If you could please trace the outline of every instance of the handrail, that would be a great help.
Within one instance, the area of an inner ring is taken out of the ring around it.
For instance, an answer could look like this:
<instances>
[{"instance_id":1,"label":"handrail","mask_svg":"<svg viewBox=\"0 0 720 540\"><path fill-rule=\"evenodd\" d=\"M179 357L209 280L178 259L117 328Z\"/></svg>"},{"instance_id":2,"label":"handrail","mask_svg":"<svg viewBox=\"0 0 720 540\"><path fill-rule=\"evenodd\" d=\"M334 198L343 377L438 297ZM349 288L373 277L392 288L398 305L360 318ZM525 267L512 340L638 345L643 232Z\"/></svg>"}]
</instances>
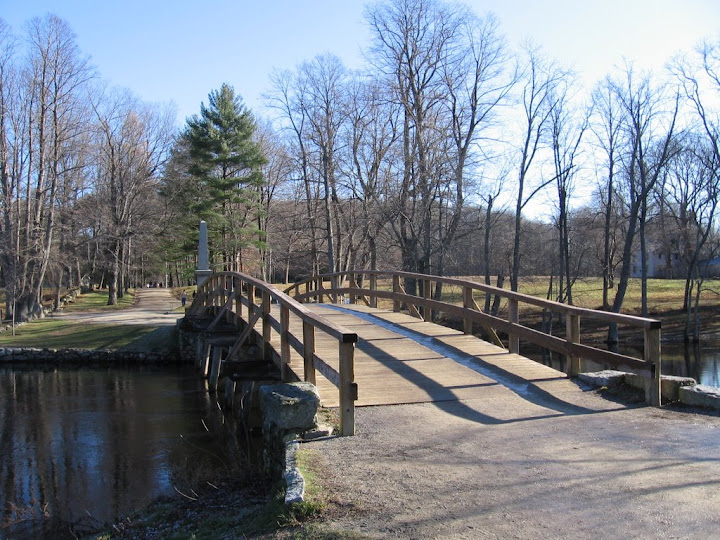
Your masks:
<instances>
[{"instance_id":1,"label":"handrail","mask_svg":"<svg viewBox=\"0 0 720 540\"><path fill-rule=\"evenodd\" d=\"M650 404L659 406L661 402L661 358L660 343L661 321L642 317L578 307L536 297L465 279L421 274L402 271L368 270L349 270L349 271L316 275L298 282L286 288L284 292L301 302L315 300L322 302L326 296L336 303L340 295L348 295L351 305L361 298L369 307L377 307L378 298L393 300L393 311L400 311L404 304L410 314L424 320L432 320L434 313L442 312L462 319L465 334L471 334L474 322L484 327L493 342L504 347L496 332L500 331L508 334L508 350L518 354L520 339L565 355L568 376L577 376L581 371L582 359L593 360L644 376L648 380L646 386L646 399ZM581 344L580 318L632 326L643 329L645 345L642 359ZM566 315L566 338L561 338L521 325L519 319L519 304L527 304ZM508 299L508 320L484 312L476 303L473 295L475 291ZM433 298L433 283L462 287L462 306ZM408 294L402 286L401 279L411 279L417 282L417 294ZM392 290L378 289L378 278L392 279ZM369 277L359 287L357 277Z\"/></svg>"},{"instance_id":2,"label":"handrail","mask_svg":"<svg viewBox=\"0 0 720 540\"><path fill-rule=\"evenodd\" d=\"M198 289L194 299L187 311L187 317L203 315L211 308L216 308L217 313L209 328L214 327L224 317L229 323L234 317L244 320L246 327L228 351L227 358L231 358L243 343L257 322L262 321L261 334L264 342L263 357L277 362L285 380L291 361L291 347L302 356L304 363L304 380L316 384L316 369L338 388L340 397L341 435L354 435L354 402L357 398L357 386L354 380L354 345L357 341L357 334L320 316L272 285L247 275L234 272L218 272L211 275ZM314 344L316 331L322 332L338 341L338 369L333 368L329 363L316 354ZM291 314L302 322L302 337L295 336L290 326ZM275 351L271 344L273 329L280 336L280 351ZM279 305L279 319L272 313L271 304ZM245 311L247 319L242 319ZM259 296L260 304L255 303Z\"/></svg>"}]
</instances>

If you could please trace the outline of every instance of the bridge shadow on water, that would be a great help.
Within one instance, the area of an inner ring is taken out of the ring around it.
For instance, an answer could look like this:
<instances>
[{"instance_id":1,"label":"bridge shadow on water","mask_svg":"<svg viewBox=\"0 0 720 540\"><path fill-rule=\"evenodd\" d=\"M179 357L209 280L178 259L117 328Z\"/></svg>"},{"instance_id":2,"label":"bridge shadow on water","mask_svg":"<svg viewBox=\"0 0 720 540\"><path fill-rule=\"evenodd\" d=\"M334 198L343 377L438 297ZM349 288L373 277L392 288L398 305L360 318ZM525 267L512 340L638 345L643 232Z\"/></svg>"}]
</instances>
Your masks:
<instances>
[{"instance_id":1,"label":"bridge shadow on water","mask_svg":"<svg viewBox=\"0 0 720 540\"><path fill-rule=\"evenodd\" d=\"M610 406L604 409L594 409L580 406L565 400L535 385L532 380L525 379L454 347L441 342L437 339L395 323L390 322L370 313L360 312L333 305L325 305L333 309L371 323L398 334L426 348L453 360L472 370L497 382L464 386L493 386L502 385L521 399L540 407L553 411L546 414L534 414L512 419L502 419L479 411L471 407L454 393L463 386L449 387L445 386L413 367L411 363L394 357L372 343L360 337L355 347L381 362L390 369L406 379L411 372L413 380L433 399L434 405L445 412L474 422L492 425L521 422L566 416L585 415L613 412L619 408ZM558 373L557 379L566 379L565 375Z\"/></svg>"}]
</instances>

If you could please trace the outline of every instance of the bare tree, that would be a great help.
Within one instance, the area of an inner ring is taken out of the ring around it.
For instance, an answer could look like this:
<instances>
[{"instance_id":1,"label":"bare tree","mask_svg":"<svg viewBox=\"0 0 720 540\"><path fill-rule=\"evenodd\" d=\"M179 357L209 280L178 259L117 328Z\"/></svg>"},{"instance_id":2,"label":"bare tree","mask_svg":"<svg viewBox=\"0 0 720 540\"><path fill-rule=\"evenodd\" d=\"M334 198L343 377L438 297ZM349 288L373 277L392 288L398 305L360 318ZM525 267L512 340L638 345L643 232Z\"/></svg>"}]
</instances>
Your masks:
<instances>
[{"instance_id":1,"label":"bare tree","mask_svg":"<svg viewBox=\"0 0 720 540\"><path fill-rule=\"evenodd\" d=\"M391 188L389 228L401 253L402 267L408 271L444 274L445 254L458 236L458 227L462 223L471 174L467 171L476 165L484 150L481 136L493 123L495 110L503 103L514 80L513 73L506 73L508 65L504 42L492 17L479 19L461 7L433 0L393 0L369 6L365 14L374 36L369 59L384 78L401 110L399 126L401 162L397 172L397 180ZM406 280L406 285L412 292L416 285L413 280Z\"/></svg>"},{"instance_id":2,"label":"bare tree","mask_svg":"<svg viewBox=\"0 0 720 540\"><path fill-rule=\"evenodd\" d=\"M320 198L318 191L318 183L313 180L311 149L308 144L310 125L308 117L308 112L304 104L307 99L306 95L308 91L304 80L295 73L286 70L272 74L273 89L266 97L271 106L279 112L283 123L283 127L292 134L293 148L293 154L296 160L295 168L303 190L306 214L306 225L310 231L310 237L312 264L311 273L319 273L320 267L319 257L320 253L320 230L318 202Z\"/></svg>"},{"instance_id":3,"label":"bare tree","mask_svg":"<svg viewBox=\"0 0 720 540\"><path fill-rule=\"evenodd\" d=\"M371 269L377 269L378 251L377 242L384 226L389 218L384 202L387 192L388 178L392 173L394 153L393 149L398 139L398 122L399 108L392 103L387 93L378 82L356 76L350 88L348 108L349 119L345 133L347 151L345 153L344 175L348 180L347 190L353 201L359 201L361 216L361 229L362 233L357 242L360 247L367 242L367 248L360 257L363 267L366 262Z\"/></svg>"},{"instance_id":4,"label":"bare tree","mask_svg":"<svg viewBox=\"0 0 720 540\"><path fill-rule=\"evenodd\" d=\"M715 218L720 195L720 187L717 176L718 164L705 138L694 135L683 137L681 150L671 160L668 173L663 176L658 186L657 193L667 219L663 219L663 236L671 240L673 246L667 246L668 266L673 264L673 255L681 257L684 268L686 284L685 288L684 307L686 314L684 336L686 341L698 341L700 327L699 308L700 292L705 274L701 269L701 262L710 258L714 251L706 249L712 245L712 236L715 231Z\"/></svg>"},{"instance_id":5,"label":"bare tree","mask_svg":"<svg viewBox=\"0 0 720 540\"><path fill-rule=\"evenodd\" d=\"M717 105L717 100L720 95L720 39L714 42L706 41L699 46L690 58L676 57L671 66L671 70L679 81L692 109L696 120L697 130L706 142L693 144L698 151L696 155L688 158L687 166L682 169L687 173L681 177L684 181L679 185L687 185L687 190L680 190L688 195L699 192L703 195L695 203L706 209L703 213L697 208L690 209L680 216L684 225L690 220L696 230L696 252L707 240L706 233L701 232L707 227L714 226L715 199L720 181L718 170L720 163L720 109ZM686 340L692 334L693 339L697 340L699 336L699 305L703 279L698 275L695 281L687 281L685 302L688 315L685 332ZM694 323L691 323L690 306L693 295L695 299L694 306ZM702 163L704 168L695 168ZM696 291L692 294L693 286ZM692 324L693 330L688 329Z\"/></svg>"},{"instance_id":6,"label":"bare tree","mask_svg":"<svg viewBox=\"0 0 720 540\"><path fill-rule=\"evenodd\" d=\"M667 110L668 101L662 89L653 86L649 75L637 76L631 66L627 66L620 79L612 83L613 97L617 102L622 115L622 141L621 158L625 190L625 203L627 207L627 230L623 244L622 267L618 286L612 307L612 311L619 312L623 303L631 271L631 262L633 254L633 243L637 233L640 238L640 254L642 269L642 305L643 315L647 315L647 249L645 243L645 226L647 219L648 206L654 188L664 172L674 150L672 146L678 110L678 98L671 99ZM608 338L609 343L617 343L617 325L611 325Z\"/></svg>"},{"instance_id":7,"label":"bare tree","mask_svg":"<svg viewBox=\"0 0 720 540\"><path fill-rule=\"evenodd\" d=\"M5 243L2 261L6 288L12 289L17 309L13 309L15 318L22 319L42 316L42 290L56 242L56 226L59 205L63 199L63 189L71 187L82 163L82 145L78 143L87 127L81 107L87 82L93 75L86 58L81 55L75 42L75 36L65 22L49 14L43 18L34 18L27 26L27 58L22 67L12 69L6 30L3 37L2 69L3 119L3 222Z\"/></svg>"},{"instance_id":8,"label":"bare tree","mask_svg":"<svg viewBox=\"0 0 720 540\"><path fill-rule=\"evenodd\" d=\"M603 288L603 309L610 309L609 292L614 286L614 273L613 254L615 250L615 239L613 234L613 217L615 213L614 202L616 198L616 177L619 157L618 156L621 131L621 113L618 102L614 97L614 82L608 77L593 90L593 115L595 120L592 124L592 130L606 160L604 165L607 170L599 191L604 218L602 266Z\"/></svg>"},{"instance_id":9,"label":"bare tree","mask_svg":"<svg viewBox=\"0 0 720 540\"><path fill-rule=\"evenodd\" d=\"M125 289L125 263L129 260L133 237L140 234L152 234L152 223L157 221L156 209L150 202L155 198L158 188L157 181L160 169L166 158L171 140L172 117L167 112L141 103L125 91L117 91L109 95L103 95L95 108L97 120L97 145L98 153L97 176L99 180L96 189L98 208L102 213L100 220L104 223L103 236L105 250L108 256L109 284L108 305L114 305Z\"/></svg>"},{"instance_id":10,"label":"bare tree","mask_svg":"<svg viewBox=\"0 0 720 540\"><path fill-rule=\"evenodd\" d=\"M525 51L525 64L522 70L522 84L520 90L520 101L522 112L520 143L518 150L517 177L517 188L515 202L515 225L513 243L513 256L510 274L512 290L517 291L521 262L521 239L523 227L523 211L536 194L552 182L555 177L543 178L531 184L531 170L536 164L536 159L541 148L548 143L548 132L550 128L550 119L557 102L556 87L567 75L542 57L539 50L527 44Z\"/></svg>"},{"instance_id":11,"label":"bare tree","mask_svg":"<svg viewBox=\"0 0 720 540\"><path fill-rule=\"evenodd\" d=\"M555 105L551 111L550 122L555 183L557 191L558 211L557 219L558 241L558 273L559 279L557 301L573 304L572 293L572 285L576 276L572 270L570 231L569 224L570 206L575 186L575 179L578 169L577 163L580 146L588 124L587 115L579 116L572 103L572 90L574 83L569 76L556 87Z\"/></svg>"},{"instance_id":12,"label":"bare tree","mask_svg":"<svg viewBox=\"0 0 720 540\"><path fill-rule=\"evenodd\" d=\"M273 216L273 204L277 192L281 190L285 184L290 182L293 169L292 160L288 148L283 142L282 138L278 137L269 123L263 123L258 126L256 137L268 162L263 167L263 176L267 182L257 187L260 191L258 199L262 207L262 212L258 212L257 217L258 222L257 226L260 236L260 255L261 273L264 280L269 281L273 275L273 263L272 252L269 246L271 239L269 235L269 224Z\"/></svg>"},{"instance_id":13,"label":"bare tree","mask_svg":"<svg viewBox=\"0 0 720 540\"><path fill-rule=\"evenodd\" d=\"M432 248L432 210L437 197L438 178L434 175L434 167L439 164L437 153L443 149L447 134L443 130L441 103L447 89L442 77L443 65L449 55L449 45L459 32L459 20L448 6L430 0L393 0L371 6L365 13L374 38L370 52L372 63L384 76L393 93L393 98L402 108L400 133L402 138L402 163L393 199L393 215L397 217L389 223L402 253L402 266L406 271L430 272ZM405 285L413 291L416 283L409 279Z\"/></svg>"}]
</instances>

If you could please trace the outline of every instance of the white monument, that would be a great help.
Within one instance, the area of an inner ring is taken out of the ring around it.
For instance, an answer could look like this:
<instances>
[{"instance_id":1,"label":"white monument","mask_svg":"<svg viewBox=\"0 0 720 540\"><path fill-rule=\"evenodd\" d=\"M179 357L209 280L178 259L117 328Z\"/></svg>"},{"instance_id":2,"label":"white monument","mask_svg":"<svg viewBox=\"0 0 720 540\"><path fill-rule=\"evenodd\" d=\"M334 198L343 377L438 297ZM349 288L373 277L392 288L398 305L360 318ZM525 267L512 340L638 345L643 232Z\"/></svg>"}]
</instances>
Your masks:
<instances>
[{"instance_id":1,"label":"white monument","mask_svg":"<svg viewBox=\"0 0 720 540\"><path fill-rule=\"evenodd\" d=\"M199 231L198 256L197 270L195 271L197 286L200 287L212 273L212 271L209 267L209 255L207 233L207 225L205 221L200 221Z\"/></svg>"}]
</instances>

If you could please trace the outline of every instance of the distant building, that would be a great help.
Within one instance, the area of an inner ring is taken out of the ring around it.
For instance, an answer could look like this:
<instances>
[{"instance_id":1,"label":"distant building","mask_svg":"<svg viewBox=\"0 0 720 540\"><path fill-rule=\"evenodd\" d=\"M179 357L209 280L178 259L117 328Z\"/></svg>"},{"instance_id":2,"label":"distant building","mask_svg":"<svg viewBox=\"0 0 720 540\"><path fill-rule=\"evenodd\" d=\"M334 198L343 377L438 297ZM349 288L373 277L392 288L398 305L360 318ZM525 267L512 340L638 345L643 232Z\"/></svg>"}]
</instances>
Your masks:
<instances>
[{"instance_id":1,"label":"distant building","mask_svg":"<svg viewBox=\"0 0 720 540\"><path fill-rule=\"evenodd\" d=\"M663 278L668 279L682 277L684 269L684 263L677 252L671 252L668 258L668 253L658 249L650 248L647 255L647 278ZM632 257L631 276L637 278L642 277L642 259L640 251L636 250Z\"/></svg>"},{"instance_id":2,"label":"distant building","mask_svg":"<svg viewBox=\"0 0 720 540\"><path fill-rule=\"evenodd\" d=\"M707 278L720 278L720 257L716 257L698 263L698 269L701 276Z\"/></svg>"}]
</instances>

